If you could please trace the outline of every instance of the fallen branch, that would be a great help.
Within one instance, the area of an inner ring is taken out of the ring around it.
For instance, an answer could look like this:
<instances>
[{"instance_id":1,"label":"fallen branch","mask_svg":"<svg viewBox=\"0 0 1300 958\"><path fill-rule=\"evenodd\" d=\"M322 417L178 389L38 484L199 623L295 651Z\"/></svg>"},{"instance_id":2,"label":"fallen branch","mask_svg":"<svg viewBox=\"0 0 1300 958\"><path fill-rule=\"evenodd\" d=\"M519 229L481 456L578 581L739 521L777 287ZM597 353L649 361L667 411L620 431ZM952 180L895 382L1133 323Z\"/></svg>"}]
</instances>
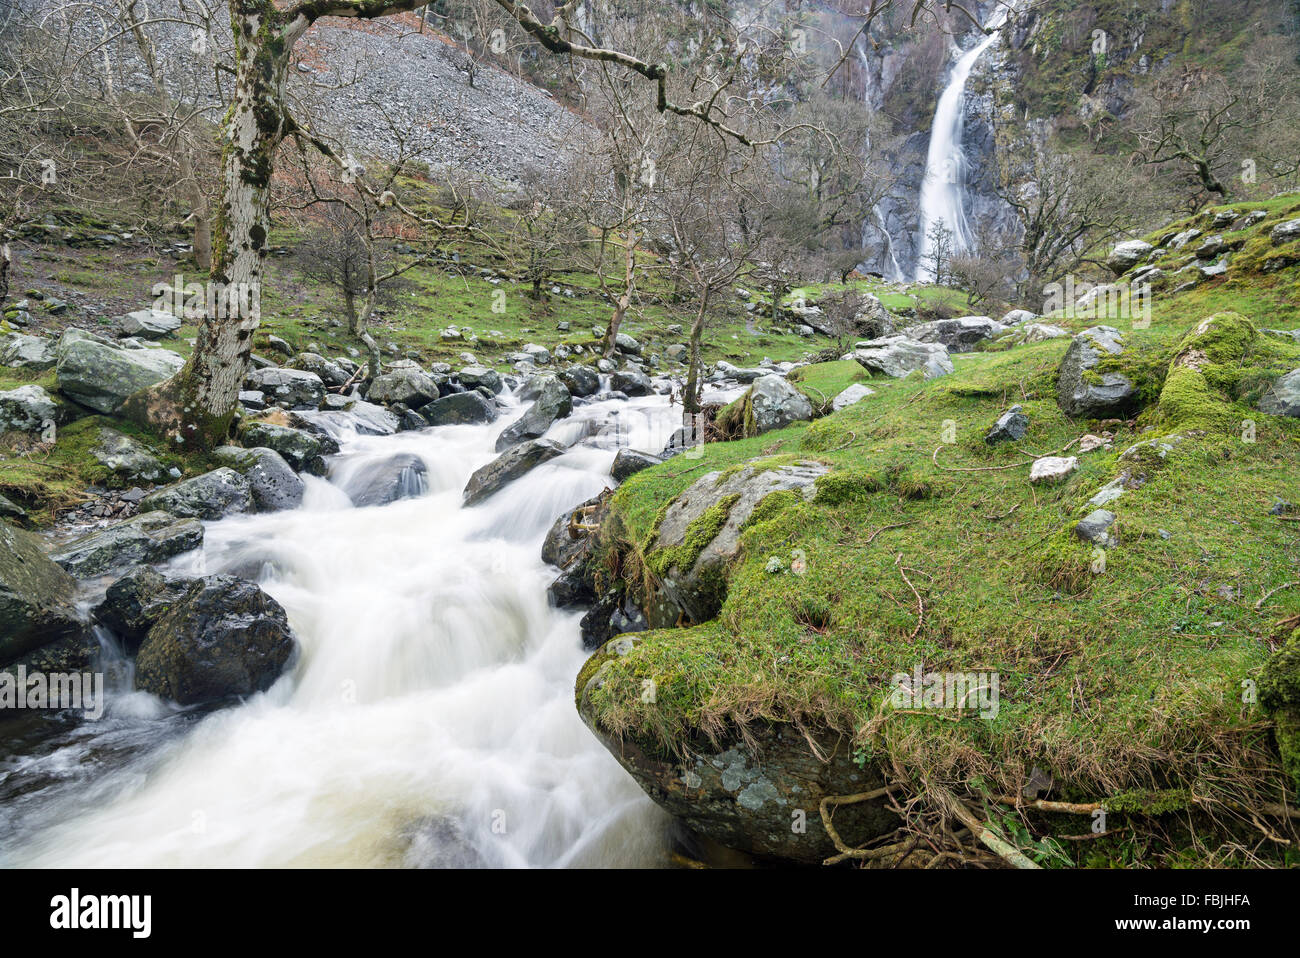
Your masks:
<instances>
[{"instance_id":1,"label":"fallen branch","mask_svg":"<svg viewBox=\"0 0 1300 958\"><path fill-rule=\"evenodd\" d=\"M963 822L982 843L1007 863L1019 869L1040 869L1040 866L1029 859L1020 851L996 834L961 802L947 790L939 790L937 794L944 806L956 817Z\"/></svg>"},{"instance_id":2,"label":"fallen branch","mask_svg":"<svg viewBox=\"0 0 1300 958\"><path fill-rule=\"evenodd\" d=\"M912 584L906 573L905 568L901 566L902 553L896 555L895 565L900 569L900 574L913 593L917 600L918 605L918 609L917 613L918 619L916 626L913 632L909 637L909 641L914 640L921 631L924 621L924 603L919 593Z\"/></svg>"},{"instance_id":3,"label":"fallen branch","mask_svg":"<svg viewBox=\"0 0 1300 958\"><path fill-rule=\"evenodd\" d=\"M1256 602L1254 607L1258 612L1271 596L1278 592L1300 585L1300 581L1291 581L1282 584L1267 592Z\"/></svg>"}]
</instances>

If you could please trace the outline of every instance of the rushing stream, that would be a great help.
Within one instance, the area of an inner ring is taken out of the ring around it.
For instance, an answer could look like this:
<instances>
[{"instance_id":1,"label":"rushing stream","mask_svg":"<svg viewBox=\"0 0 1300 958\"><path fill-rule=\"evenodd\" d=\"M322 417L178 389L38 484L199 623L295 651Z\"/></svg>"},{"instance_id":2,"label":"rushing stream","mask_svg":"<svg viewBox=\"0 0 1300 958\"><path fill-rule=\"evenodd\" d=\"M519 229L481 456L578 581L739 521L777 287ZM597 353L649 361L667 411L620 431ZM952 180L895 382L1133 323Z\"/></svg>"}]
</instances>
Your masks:
<instances>
[{"instance_id":1,"label":"rushing stream","mask_svg":"<svg viewBox=\"0 0 1300 958\"><path fill-rule=\"evenodd\" d=\"M614 446L608 424L621 423L617 441L637 449L661 449L674 424L674 411L662 397L585 404L552 428L549 437L577 444L474 508L461 508L462 490L471 472L494 458L493 441L514 415L487 426L450 426L386 436L360 435L337 413L331 425L343 447L326 480L310 478L301 509L210 522L203 550L177 559L172 571L188 574L230 572L253 576L285 607L302 654L273 688L234 707L199 714L181 711L145 693L119 690L101 721L72 724L0 768L0 860L12 865L307 866L633 866L665 863L668 821L583 725L573 706L573 682L585 656L578 634L579 613L550 609L545 590L555 572L539 560L541 539L558 514L607 487ZM400 452L417 455L428 467L425 494L379 507L355 508L345 491L364 482L377 464Z\"/></svg>"}]
</instances>

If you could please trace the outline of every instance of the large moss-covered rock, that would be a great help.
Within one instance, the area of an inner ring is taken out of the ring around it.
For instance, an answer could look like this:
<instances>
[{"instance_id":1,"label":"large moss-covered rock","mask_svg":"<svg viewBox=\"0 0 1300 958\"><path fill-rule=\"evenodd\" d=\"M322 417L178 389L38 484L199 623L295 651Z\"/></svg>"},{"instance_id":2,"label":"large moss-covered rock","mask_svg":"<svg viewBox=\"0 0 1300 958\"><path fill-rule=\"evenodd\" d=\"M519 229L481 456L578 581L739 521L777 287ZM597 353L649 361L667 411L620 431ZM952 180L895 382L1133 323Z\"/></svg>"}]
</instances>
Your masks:
<instances>
[{"instance_id":1,"label":"large moss-covered rock","mask_svg":"<svg viewBox=\"0 0 1300 958\"><path fill-rule=\"evenodd\" d=\"M1275 736L1285 771L1290 775L1296 788L1300 790L1300 628L1292 632L1287 641L1266 663L1260 678L1260 703L1271 715L1275 723Z\"/></svg>"},{"instance_id":2,"label":"large moss-covered rock","mask_svg":"<svg viewBox=\"0 0 1300 958\"><path fill-rule=\"evenodd\" d=\"M100 430L98 442L91 448L91 456L117 479L124 482L159 482L166 478L167 470L161 461L142 443L113 429L105 427Z\"/></svg>"},{"instance_id":3,"label":"large moss-covered rock","mask_svg":"<svg viewBox=\"0 0 1300 958\"><path fill-rule=\"evenodd\" d=\"M273 450L265 447L246 448L228 446L218 448L214 454L215 458L238 472L247 480L254 507L262 513L296 508L301 504L305 491L304 482L281 455Z\"/></svg>"},{"instance_id":4,"label":"large moss-covered rock","mask_svg":"<svg viewBox=\"0 0 1300 958\"><path fill-rule=\"evenodd\" d=\"M726 594L725 570L738 551L742 527L760 501L773 492L791 490L811 500L816 494L815 480L828 471L826 465L810 461L770 468L752 464L731 473L712 472L700 478L668 506L658 529L655 545L646 557L649 569L656 576L671 604L694 623L704 622L716 615ZM674 622L651 621L652 626L670 625Z\"/></svg>"},{"instance_id":5,"label":"large moss-covered rock","mask_svg":"<svg viewBox=\"0 0 1300 958\"><path fill-rule=\"evenodd\" d=\"M750 389L748 403L755 432L759 434L781 428L795 421L806 421L812 418L812 407L809 399L783 377L775 375L765 375L756 380Z\"/></svg>"},{"instance_id":6,"label":"large moss-covered rock","mask_svg":"<svg viewBox=\"0 0 1300 958\"><path fill-rule=\"evenodd\" d=\"M70 636L80 631L82 626L74 605L74 581L67 573L45 555L35 537L0 520L0 664L7 663L38 647Z\"/></svg>"},{"instance_id":7,"label":"large moss-covered rock","mask_svg":"<svg viewBox=\"0 0 1300 958\"><path fill-rule=\"evenodd\" d=\"M170 378L184 366L184 359L178 354L164 349L132 347L128 344L107 341L74 329L66 331L58 344L56 372L59 392L71 399L98 412L114 414L131 394Z\"/></svg>"},{"instance_id":8,"label":"large moss-covered rock","mask_svg":"<svg viewBox=\"0 0 1300 958\"><path fill-rule=\"evenodd\" d=\"M1098 367L1105 359L1119 357L1126 351L1122 335L1118 329L1107 326L1094 326L1075 336L1058 369L1058 405L1066 415L1076 418L1103 418L1127 415L1136 406L1135 383L1118 371L1099 371Z\"/></svg>"},{"instance_id":9,"label":"large moss-covered rock","mask_svg":"<svg viewBox=\"0 0 1300 958\"><path fill-rule=\"evenodd\" d=\"M231 576L217 575L193 580L151 627L140 646L136 661L136 687L184 705L206 704L266 690L277 679L297 646L282 607L253 582Z\"/></svg>"},{"instance_id":10,"label":"large moss-covered rock","mask_svg":"<svg viewBox=\"0 0 1300 958\"><path fill-rule=\"evenodd\" d=\"M281 456L297 471L319 476L325 475L327 468L325 457L340 452L337 442L325 435L268 421L254 420L246 423L241 431L241 439L246 447L263 447L272 449Z\"/></svg>"},{"instance_id":11,"label":"large moss-covered rock","mask_svg":"<svg viewBox=\"0 0 1300 958\"><path fill-rule=\"evenodd\" d=\"M0 432L19 432L39 436L55 424L58 414L58 409L52 398L38 385L25 385L11 390L0 391Z\"/></svg>"},{"instance_id":12,"label":"large moss-covered rock","mask_svg":"<svg viewBox=\"0 0 1300 958\"><path fill-rule=\"evenodd\" d=\"M577 679L577 707L586 724L643 789L660 806L691 829L723 845L758 857L787 862L819 864L837 851L822 825L819 808L822 798L862 793L882 786L880 774L860 768L852 761L853 748L847 739L822 734L816 744L823 757L813 754L808 736L790 725L755 723L742 735L725 736L721 743L696 742L683 757L670 756L629 736L617 736L601 726L591 697L604 685L603 666L634 648L641 639L627 634L610 641L589 660ZM846 843L854 847L895 830L900 821L878 800L838 806L833 825Z\"/></svg>"}]
</instances>

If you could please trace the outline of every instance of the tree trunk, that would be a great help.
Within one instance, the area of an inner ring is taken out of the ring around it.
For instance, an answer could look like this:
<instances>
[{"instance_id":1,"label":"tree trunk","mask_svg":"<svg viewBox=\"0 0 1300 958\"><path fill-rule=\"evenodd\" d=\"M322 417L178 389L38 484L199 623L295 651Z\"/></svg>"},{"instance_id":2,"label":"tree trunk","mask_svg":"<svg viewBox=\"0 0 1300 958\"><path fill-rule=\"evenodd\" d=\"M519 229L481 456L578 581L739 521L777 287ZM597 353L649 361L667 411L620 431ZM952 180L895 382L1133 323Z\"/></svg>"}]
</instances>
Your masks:
<instances>
[{"instance_id":1,"label":"tree trunk","mask_svg":"<svg viewBox=\"0 0 1300 958\"><path fill-rule=\"evenodd\" d=\"M700 411L700 394L702 387L702 371L700 359L700 349L710 291L706 289L701 296L700 306L691 329L689 349L689 369L687 385L683 399L684 412L689 416L693 416Z\"/></svg>"},{"instance_id":2,"label":"tree trunk","mask_svg":"<svg viewBox=\"0 0 1300 958\"><path fill-rule=\"evenodd\" d=\"M210 298L230 305L202 318L191 358L176 377L131 397L121 412L189 448L209 449L223 442L229 430L260 320L260 297L269 228L270 182L274 153L288 130L283 99L289 51L296 36L279 32L280 22L271 0L231 0L236 75L233 104L227 116L222 161L223 198L215 222L218 241L212 255L210 281L219 295Z\"/></svg>"},{"instance_id":3,"label":"tree trunk","mask_svg":"<svg viewBox=\"0 0 1300 958\"><path fill-rule=\"evenodd\" d=\"M630 305L633 292L636 238L634 231L629 231L625 236L624 280L623 288L607 330L602 350L604 358L611 358L615 350L617 337L624 317Z\"/></svg>"}]
</instances>

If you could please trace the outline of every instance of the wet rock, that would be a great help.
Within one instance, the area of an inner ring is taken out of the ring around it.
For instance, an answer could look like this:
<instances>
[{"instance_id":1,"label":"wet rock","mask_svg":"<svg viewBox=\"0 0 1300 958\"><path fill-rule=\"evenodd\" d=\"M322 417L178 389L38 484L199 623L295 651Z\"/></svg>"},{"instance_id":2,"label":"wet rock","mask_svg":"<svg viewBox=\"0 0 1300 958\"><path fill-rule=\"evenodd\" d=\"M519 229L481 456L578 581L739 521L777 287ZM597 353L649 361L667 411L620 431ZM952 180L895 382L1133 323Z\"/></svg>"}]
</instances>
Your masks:
<instances>
[{"instance_id":1,"label":"wet rock","mask_svg":"<svg viewBox=\"0 0 1300 958\"><path fill-rule=\"evenodd\" d=\"M350 475L343 487L357 508L388 504L402 499L422 496L428 491L427 467L423 459L410 453L401 453L360 467Z\"/></svg>"},{"instance_id":2,"label":"wet rock","mask_svg":"<svg viewBox=\"0 0 1300 958\"><path fill-rule=\"evenodd\" d=\"M567 368L559 374L561 381L574 397L585 397L593 395L599 392L600 386L599 376L596 371L586 366L576 365Z\"/></svg>"},{"instance_id":3,"label":"wet rock","mask_svg":"<svg viewBox=\"0 0 1300 958\"><path fill-rule=\"evenodd\" d=\"M540 439L525 441L508 450L491 462L477 470L470 478L463 493L465 505L473 505L493 495L503 487L539 465L562 454L564 450L562 446L551 440Z\"/></svg>"},{"instance_id":4,"label":"wet rock","mask_svg":"<svg viewBox=\"0 0 1300 958\"><path fill-rule=\"evenodd\" d=\"M853 352L847 355L845 359L854 359L869 370L897 378L902 378L918 370L923 372L927 380L952 373L954 368L948 356L948 349L940 343L922 343L905 336L893 336L858 343Z\"/></svg>"},{"instance_id":5,"label":"wet rock","mask_svg":"<svg viewBox=\"0 0 1300 958\"><path fill-rule=\"evenodd\" d=\"M400 403L414 410L440 397L439 385L435 379L417 368L390 368L389 372L383 373L372 382L366 397L369 402L387 405Z\"/></svg>"},{"instance_id":6,"label":"wet rock","mask_svg":"<svg viewBox=\"0 0 1300 958\"><path fill-rule=\"evenodd\" d=\"M628 448L622 448L616 454L611 467L611 476L620 484L633 474L657 464L663 461L660 457Z\"/></svg>"},{"instance_id":7,"label":"wet rock","mask_svg":"<svg viewBox=\"0 0 1300 958\"><path fill-rule=\"evenodd\" d=\"M325 456L336 454L339 450L338 444L326 436L274 423L255 420L246 424L242 430L241 437L246 447L267 447L278 453L297 471L322 476L326 473Z\"/></svg>"},{"instance_id":8,"label":"wet rock","mask_svg":"<svg viewBox=\"0 0 1300 958\"><path fill-rule=\"evenodd\" d=\"M255 509L261 512L270 512L296 508L301 505L306 485L283 457L272 449L265 447L246 448L227 446L215 449L214 458L239 472L247 480Z\"/></svg>"},{"instance_id":9,"label":"wet rock","mask_svg":"<svg viewBox=\"0 0 1300 958\"><path fill-rule=\"evenodd\" d=\"M646 631L649 627L649 622L644 612L638 607L626 588L617 586L608 590L597 599L580 621L580 633L584 648L594 651L618 635ZM584 604L592 600L589 595L581 595L573 604ZM561 578L551 585L562 589L569 584ZM558 603L560 596L552 592L551 600Z\"/></svg>"},{"instance_id":10,"label":"wet rock","mask_svg":"<svg viewBox=\"0 0 1300 958\"><path fill-rule=\"evenodd\" d=\"M1094 326L1075 336L1058 369L1058 405L1069 417L1097 419L1122 416L1131 411L1136 401L1134 385L1126 376L1113 371L1098 374L1094 371L1104 359L1122 355L1125 350L1122 334L1112 326Z\"/></svg>"},{"instance_id":11,"label":"wet rock","mask_svg":"<svg viewBox=\"0 0 1300 958\"><path fill-rule=\"evenodd\" d=\"M56 374L59 391L69 398L96 411L108 414L115 413L132 394L171 377L183 367L184 359L178 354L164 349L131 347L121 343L111 343L78 330L67 330L63 335L57 348Z\"/></svg>"},{"instance_id":12,"label":"wet rock","mask_svg":"<svg viewBox=\"0 0 1300 958\"><path fill-rule=\"evenodd\" d=\"M105 427L100 430L98 442L91 449L91 456L116 477L126 482L137 481L155 483L163 481L167 476L167 469L144 444L113 429Z\"/></svg>"},{"instance_id":13,"label":"wet rock","mask_svg":"<svg viewBox=\"0 0 1300 958\"><path fill-rule=\"evenodd\" d=\"M466 392L452 394L421 407L418 414L424 418L429 425L436 426L460 424L486 424L494 421L500 416L496 406L479 392L475 390Z\"/></svg>"},{"instance_id":14,"label":"wet rock","mask_svg":"<svg viewBox=\"0 0 1300 958\"><path fill-rule=\"evenodd\" d=\"M1028 417L1023 413L1021 405L1014 405L1001 415L985 438L985 442L989 444L996 444L1004 442L1018 441L1023 438L1027 431L1029 423Z\"/></svg>"},{"instance_id":15,"label":"wet rock","mask_svg":"<svg viewBox=\"0 0 1300 958\"><path fill-rule=\"evenodd\" d=\"M196 519L181 519L164 512L155 511L142 514L95 531L56 547L49 557L77 579L85 579L122 572L135 565L156 564L202 545L204 533L202 523Z\"/></svg>"},{"instance_id":16,"label":"wet rock","mask_svg":"<svg viewBox=\"0 0 1300 958\"><path fill-rule=\"evenodd\" d=\"M46 556L35 537L0 520L0 664L8 663L37 648L78 633L83 628L74 604L74 581L66 572Z\"/></svg>"},{"instance_id":17,"label":"wet rock","mask_svg":"<svg viewBox=\"0 0 1300 958\"><path fill-rule=\"evenodd\" d=\"M209 704L266 690L276 681L297 646L282 607L254 583L233 576L217 575L191 581L183 594L169 604L169 609L152 625L141 644L136 659L136 687L184 705Z\"/></svg>"},{"instance_id":18,"label":"wet rock","mask_svg":"<svg viewBox=\"0 0 1300 958\"><path fill-rule=\"evenodd\" d=\"M547 377L535 401L520 419L508 426L497 439L495 449L501 451L525 440L541 437L557 419L568 416L572 409L572 397L567 389L556 377Z\"/></svg>"},{"instance_id":19,"label":"wet rock","mask_svg":"<svg viewBox=\"0 0 1300 958\"><path fill-rule=\"evenodd\" d=\"M132 570L109 586L102 601L92 609L92 616L96 622L110 629L128 653L135 652L153 624L159 620L173 602L185 594L191 581L186 579L169 579L154 569L143 566Z\"/></svg>"},{"instance_id":20,"label":"wet rock","mask_svg":"<svg viewBox=\"0 0 1300 958\"><path fill-rule=\"evenodd\" d=\"M26 385L0 392L0 432L17 432L39 436L53 426L58 415L58 407L44 389L36 385Z\"/></svg>"},{"instance_id":21,"label":"wet rock","mask_svg":"<svg viewBox=\"0 0 1300 958\"><path fill-rule=\"evenodd\" d=\"M501 377L495 370L481 365L471 364L461 369L458 375L460 382L468 389L484 387L494 395L501 393L504 387Z\"/></svg>"},{"instance_id":22,"label":"wet rock","mask_svg":"<svg viewBox=\"0 0 1300 958\"><path fill-rule=\"evenodd\" d=\"M762 434L785 426L797 421L806 421L812 418L811 402L782 376L765 375L754 381L748 399L756 432Z\"/></svg>"},{"instance_id":23,"label":"wet rock","mask_svg":"<svg viewBox=\"0 0 1300 958\"><path fill-rule=\"evenodd\" d=\"M150 308L133 312L116 318L114 323L121 337L136 337L148 339L159 339L176 333L182 327L182 319L171 313Z\"/></svg>"},{"instance_id":24,"label":"wet rock","mask_svg":"<svg viewBox=\"0 0 1300 958\"><path fill-rule=\"evenodd\" d=\"M325 397L325 386L320 376L313 372L282 367L255 370L249 375L245 384L248 389L262 391L269 402L291 409L318 409Z\"/></svg>"},{"instance_id":25,"label":"wet rock","mask_svg":"<svg viewBox=\"0 0 1300 958\"><path fill-rule=\"evenodd\" d=\"M648 376L639 370L630 368L615 370L611 375L611 390L621 392L628 396L642 396L649 395L652 391L652 385Z\"/></svg>"},{"instance_id":26,"label":"wet rock","mask_svg":"<svg viewBox=\"0 0 1300 958\"><path fill-rule=\"evenodd\" d=\"M140 502L140 512L163 511L182 518L195 518L213 521L250 510L254 504L250 482L242 475L229 467L222 467L209 472L174 484L152 492Z\"/></svg>"}]
</instances>

